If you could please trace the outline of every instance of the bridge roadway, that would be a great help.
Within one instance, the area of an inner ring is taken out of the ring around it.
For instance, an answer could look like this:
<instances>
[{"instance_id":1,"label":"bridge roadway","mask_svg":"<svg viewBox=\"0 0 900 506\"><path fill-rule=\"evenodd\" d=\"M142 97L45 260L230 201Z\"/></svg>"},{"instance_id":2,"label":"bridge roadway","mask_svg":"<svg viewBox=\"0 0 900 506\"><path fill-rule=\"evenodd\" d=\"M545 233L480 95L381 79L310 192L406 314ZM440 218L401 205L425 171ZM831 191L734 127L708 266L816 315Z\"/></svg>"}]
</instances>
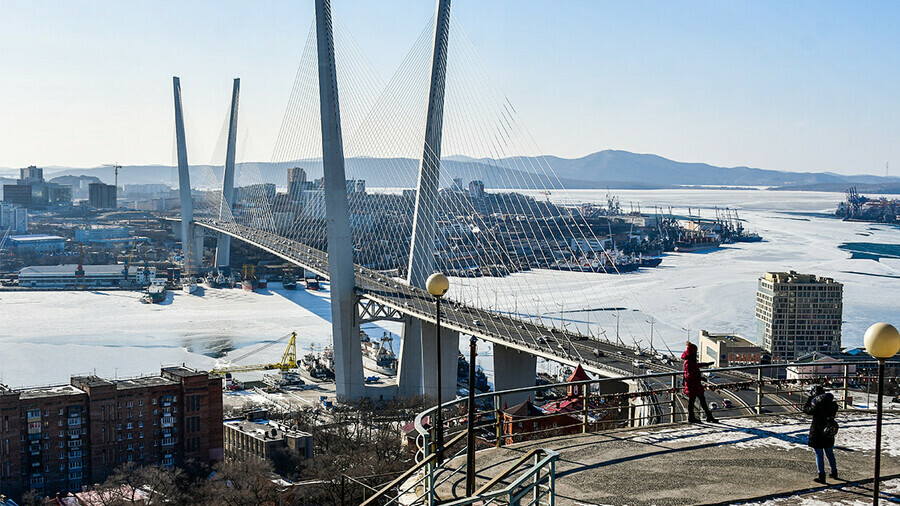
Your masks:
<instances>
[{"instance_id":1,"label":"bridge roadway","mask_svg":"<svg viewBox=\"0 0 900 506\"><path fill-rule=\"evenodd\" d=\"M448 300L442 306L442 326L462 333L573 367L580 364L586 370L605 377L629 376L640 372L635 369L635 361L641 362L647 371L666 373L681 373L680 363L667 363L634 349L559 329L554 329ZM208 230L228 235L279 257L327 279L329 275L327 253L273 233L226 221L199 218L193 223ZM434 297L423 290L371 269L355 265L356 290L359 296L391 308L405 315L431 322L435 321ZM738 409L727 412L738 416L756 402L754 390L708 394L709 401L722 405L722 397L730 396ZM729 383L748 379L735 373L721 373L713 382ZM661 379L653 378L649 385L653 390L669 386ZM774 412L793 411L790 406L770 406ZM768 396L776 393L774 389L766 388Z\"/></svg>"},{"instance_id":2,"label":"bridge roadway","mask_svg":"<svg viewBox=\"0 0 900 506\"><path fill-rule=\"evenodd\" d=\"M639 358L634 349L589 339L585 336L558 329L553 329L493 312L465 305L448 299L441 307L442 311L441 323L442 327L574 367L580 364L588 371L607 377L631 376L633 360ZM211 231L228 235L272 254L327 279L329 275L327 253L273 233L229 222L211 219L196 219L195 225ZM435 309L434 298L424 290L410 285L374 270L355 265L356 290L359 296L391 308L401 313L424 321L435 322Z\"/></svg>"}]
</instances>

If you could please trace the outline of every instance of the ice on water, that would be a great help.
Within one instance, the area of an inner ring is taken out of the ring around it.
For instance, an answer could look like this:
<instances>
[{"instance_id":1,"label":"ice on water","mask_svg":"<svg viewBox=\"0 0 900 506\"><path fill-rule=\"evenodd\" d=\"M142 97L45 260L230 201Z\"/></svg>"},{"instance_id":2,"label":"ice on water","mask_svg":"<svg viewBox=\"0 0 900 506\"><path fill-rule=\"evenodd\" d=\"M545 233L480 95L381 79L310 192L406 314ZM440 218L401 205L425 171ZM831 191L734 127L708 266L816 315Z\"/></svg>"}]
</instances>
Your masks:
<instances>
[{"instance_id":1,"label":"ice on water","mask_svg":"<svg viewBox=\"0 0 900 506\"><path fill-rule=\"evenodd\" d=\"M900 259L856 260L838 246L845 242L900 243L900 229L887 225L843 222L827 217L844 195L834 193L745 190L675 190L629 191L615 191L626 210L631 202L640 202L643 212L653 212L654 205L685 215L688 206L703 217L714 217L714 207L738 209L747 229L763 235L765 242L724 245L721 249L703 254L668 254L660 267L617 276L601 274L535 270L503 278L452 279L455 299L478 300L480 306L538 316L549 325L562 325L561 311L568 325L597 336L615 339L615 311L597 309L619 307L620 336L628 344L649 345L650 319L654 320L654 348L680 351L690 328L694 336L701 329L720 332L733 331L755 340L756 330L754 311L757 278L766 271L796 270L831 277L844 284L844 346L860 346L865 329L875 321L897 321L896 300L900 299ZM139 294L127 292L0 292L0 382L13 386L66 382L71 374L91 372L110 377L154 373L161 364L181 363L206 369L296 330L299 349L322 348L331 341L329 292L284 291L274 282L270 290L252 294L238 289L205 289L198 296L172 292L162 305L139 304ZM605 202L606 191L569 191L565 196L554 194L551 198L579 202ZM522 277L531 277L542 292L537 298L502 286L523 287ZM253 362L278 361L284 348L276 344L253 358ZM369 334L378 338L384 329L397 333L397 325L367 326ZM479 346L480 364L490 373L490 348ZM399 353L399 338L393 345Z\"/></svg>"}]
</instances>

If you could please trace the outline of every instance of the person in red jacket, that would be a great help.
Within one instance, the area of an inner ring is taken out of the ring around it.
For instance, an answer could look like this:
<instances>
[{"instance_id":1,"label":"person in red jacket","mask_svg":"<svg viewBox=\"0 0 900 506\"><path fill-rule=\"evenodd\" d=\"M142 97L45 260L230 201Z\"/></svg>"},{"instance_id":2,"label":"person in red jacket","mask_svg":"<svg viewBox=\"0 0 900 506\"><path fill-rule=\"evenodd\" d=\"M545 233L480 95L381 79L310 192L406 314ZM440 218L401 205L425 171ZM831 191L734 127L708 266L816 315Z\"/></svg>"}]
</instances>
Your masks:
<instances>
[{"instance_id":1,"label":"person in red jacket","mask_svg":"<svg viewBox=\"0 0 900 506\"><path fill-rule=\"evenodd\" d=\"M694 423L700 422L694 413L695 400L700 399L700 405L705 413L707 422L713 423L718 421L713 416L709 408L705 397L700 368L712 365L712 363L698 363L697 358L697 347L693 343L687 342L687 348L682 355L684 375L684 392L689 398L688 406L689 422Z\"/></svg>"}]
</instances>

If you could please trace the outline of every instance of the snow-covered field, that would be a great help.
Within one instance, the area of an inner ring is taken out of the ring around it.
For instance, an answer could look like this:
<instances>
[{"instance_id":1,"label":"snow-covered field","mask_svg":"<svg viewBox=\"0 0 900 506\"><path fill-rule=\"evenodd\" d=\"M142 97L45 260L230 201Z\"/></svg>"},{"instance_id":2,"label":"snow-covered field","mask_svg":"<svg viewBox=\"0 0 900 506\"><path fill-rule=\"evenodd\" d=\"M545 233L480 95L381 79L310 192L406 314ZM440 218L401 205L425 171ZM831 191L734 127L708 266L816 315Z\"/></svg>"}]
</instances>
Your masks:
<instances>
[{"instance_id":1,"label":"snow-covered field","mask_svg":"<svg viewBox=\"0 0 900 506\"><path fill-rule=\"evenodd\" d=\"M896 302L900 297L900 259L855 260L837 246L848 241L900 245L900 231L897 227L837 221L816 213L831 213L843 196L833 193L753 191L745 190L616 191L626 210L630 201L640 202L644 212L652 212L652 206L673 207L676 214L685 214L688 206L705 217L714 217L713 207L738 209L747 229L763 235L763 243L727 245L716 251L700 254L668 254L659 268L619 276L552 271L533 271L502 278L452 279L450 297L542 319L548 324L560 324L560 315L581 330L614 338L617 306L622 339L627 343L649 341L651 317L654 322L654 346L664 348L661 341L680 351L688 330L735 331L755 340L754 304L758 276L768 270L794 270L832 277L844 284L844 346L861 346L864 330L874 321L900 322ZM239 356L296 330L299 349L308 350L311 345L319 349L330 342L328 292L284 291L274 282L270 290L252 294L240 290L203 288L197 295L170 293L164 305L142 305L136 292L0 292L0 382L13 386L66 382L71 374L91 372L110 377L155 373L161 364L185 363L190 366L209 368L222 359ZM554 192L550 199L568 198L570 202L605 202L605 192L569 191L566 197ZM278 361L285 347L277 343L243 363ZM370 336L380 336L383 329L367 326ZM384 324L385 329L397 333L398 325ZM490 362L481 363L490 374ZM489 349L481 357L490 359Z\"/></svg>"}]
</instances>

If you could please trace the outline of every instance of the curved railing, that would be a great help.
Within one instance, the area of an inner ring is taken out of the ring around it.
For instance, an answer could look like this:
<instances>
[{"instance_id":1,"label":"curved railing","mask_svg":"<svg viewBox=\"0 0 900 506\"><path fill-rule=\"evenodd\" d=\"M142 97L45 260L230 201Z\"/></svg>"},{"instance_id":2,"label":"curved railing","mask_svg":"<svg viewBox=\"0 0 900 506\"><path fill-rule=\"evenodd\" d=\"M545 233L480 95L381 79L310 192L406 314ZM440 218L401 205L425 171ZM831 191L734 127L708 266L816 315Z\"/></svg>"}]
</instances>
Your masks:
<instances>
[{"instance_id":1,"label":"curved railing","mask_svg":"<svg viewBox=\"0 0 900 506\"><path fill-rule=\"evenodd\" d=\"M521 388L475 395L475 429L477 450L501 447L508 444L562 435L683 421L687 420L686 400L681 393L681 372L664 372L613 378L604 378ZM802 405L812 384L824 384L835 393L841 407L846 410L850 404L851 385L872 385L878 362L869 360L820 364L799 363L741 366L705 370L708 402L720 404L714 412L717 417L744 416L772 412L796 412ZM465 436L468 427L466 397L441 404L445 445L441 461L434 446L436 428L430 425L437 407L431 407L415 417L417 464L402 480L397 480L368 500L366 504L432 503L437 489L450 480L465 473L465 459L456 459L466 453ZM503 410L507 401L527 398L544 409L529 416L512 415ZM400 500L405 493L410 501Z\"/></svg>"}]
</instances>

